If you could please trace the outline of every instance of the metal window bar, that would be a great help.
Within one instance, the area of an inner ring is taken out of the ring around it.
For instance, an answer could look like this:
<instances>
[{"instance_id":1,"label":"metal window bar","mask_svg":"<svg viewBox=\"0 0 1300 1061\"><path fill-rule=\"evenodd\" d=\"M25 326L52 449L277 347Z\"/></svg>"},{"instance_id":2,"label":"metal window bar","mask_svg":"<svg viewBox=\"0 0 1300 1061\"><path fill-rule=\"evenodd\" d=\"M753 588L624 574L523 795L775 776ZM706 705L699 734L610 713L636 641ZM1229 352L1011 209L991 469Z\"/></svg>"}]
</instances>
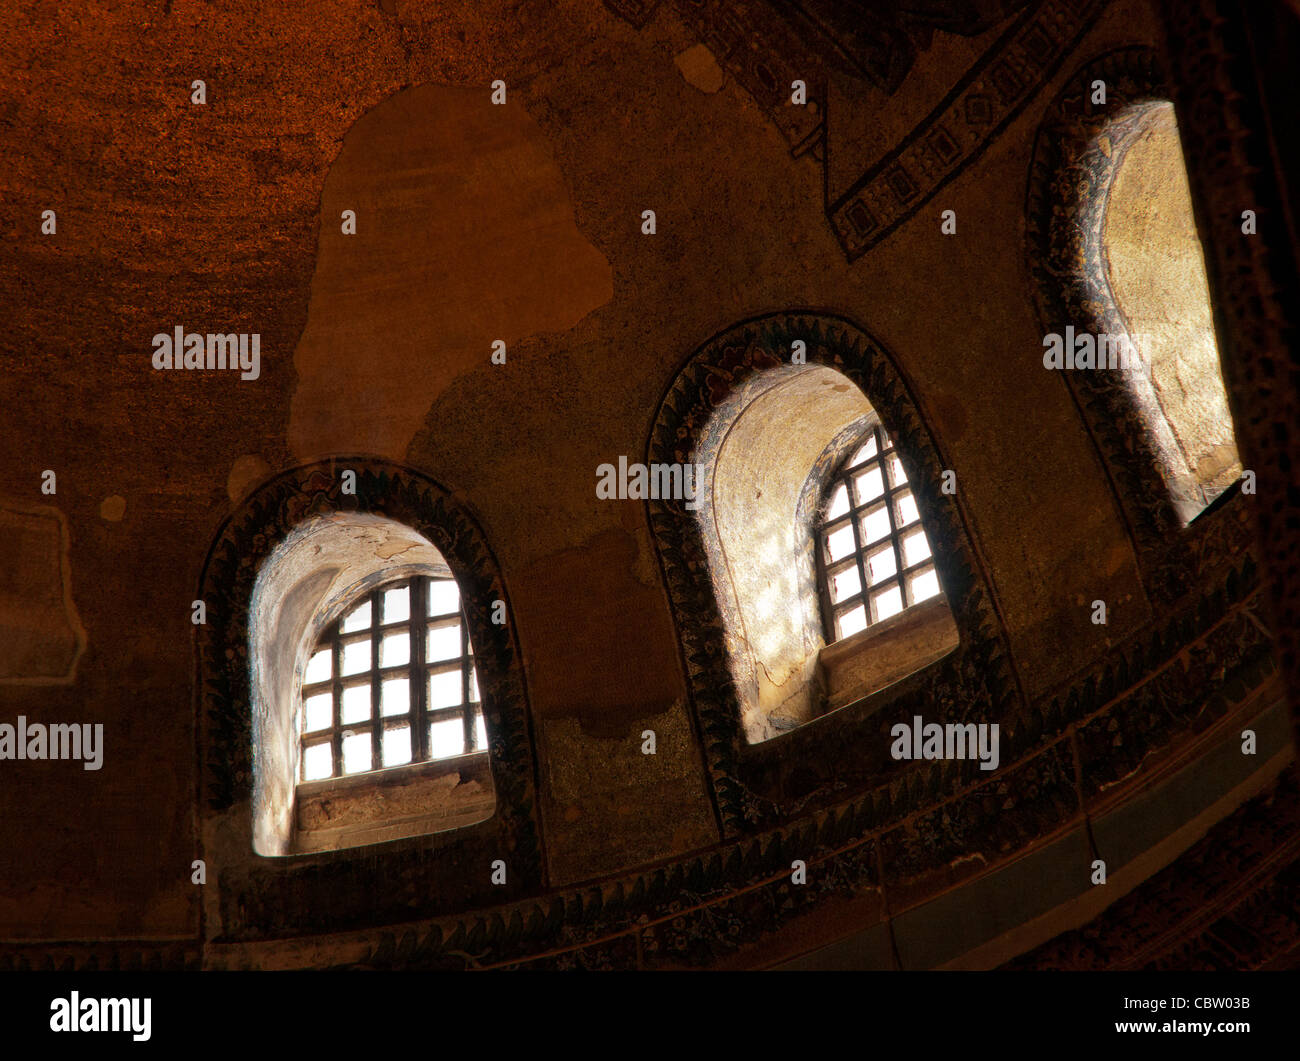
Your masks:
<instances>
[{"instance_id":1,"label":"metal window bar","mask_svg":"<svg viewBox=\"0 0 1300 1061\"><path fill-rule=\"evenodd\" d=\"M901 611L915 604L914 584L918 577L935 568L932 554L909 566L904 563L902 537L924 530L919 517L904 525L898 510L900 501L913 494L904 474L895 483L888 467L896 457L894 445L877 423L854 450L854 456L874 439L875 452L855 462L852 455L834 475L826 491L826 505L843 486L849 509L832 520L823 519L817 531L818 546L816 550L819 590L828 641L840 638L840 622L845 615L862 605L867 627L880 621L878 600L897 587ZM873 584L870 574L869 558L888 548L893 551L894 572ZM887 512L888 532L875 540L864 542L863 516ZM854 567L860 583L856 592L836 601L832 579ZM831 560L830 536L846 527L852 527L853 547L848 555ZM856 480L878 468L882 492L864 501L860 496Z\"/></svg>"},{"instance_id":2,"label":"metal window bar","mask_svg":"<svg viewBox=\"0 0 1300 1061\"><path fill-rule=\"evenodd\" d=\"M328 678L301 686L299 700L301 762L300 779L306 780L306 751L328 743L332 756L330 779L368 771L344 771L343 742L345 733L369 732L371 743L369 771L398 768L409 764L382 765L384 735L407 726L411 743L410 765L447 757L432 755L428 728L436 722L455 717L462 722L463 746L460 754L482 751L477 734L482 711L478 698L470 699L477 684L466 616L462 604L456 611L432 615L430 588L434 583L454 581L445 577L423 576L381 585L358 600L324 632L313 655L328 650L331 668ZM429 684L432 676L459 671L461 703L437 708L429 708ZM427 659L428 636L434 629L447 629L455 625L460 647L456 656L432 662ZM408 709L401 713L383 715L383 682L403 676L408 681ZM344 724L343 715L345 691L368 686L370 714L367 720ZM325 692L331 697L330 726L307 732L306 700ZM409 646L407 663L385 666L380 663L384 638L405 631ZM370 655L368 668L350 675L342 675L345 647L367 641ZM408 590L408 618L390 621L384 613L386 594L404 588ZM369 627L344 634L341 627L367 602L370 608Z\"/></svg>"}]
</instances>

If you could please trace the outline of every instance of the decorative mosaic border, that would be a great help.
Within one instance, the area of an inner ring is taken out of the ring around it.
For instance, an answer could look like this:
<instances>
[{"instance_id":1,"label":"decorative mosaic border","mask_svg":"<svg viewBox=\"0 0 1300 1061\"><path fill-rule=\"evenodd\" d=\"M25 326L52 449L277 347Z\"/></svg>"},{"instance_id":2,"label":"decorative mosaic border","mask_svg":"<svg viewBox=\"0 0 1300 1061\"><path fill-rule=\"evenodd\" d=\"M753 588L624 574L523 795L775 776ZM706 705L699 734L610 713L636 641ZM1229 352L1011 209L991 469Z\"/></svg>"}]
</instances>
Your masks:
<instances>
[{"instance_id":1,"label":"decorative mosaic border","mask_svg":"<svg viewBox=\"0 0 1300 1061\"><path fill-rule=\"evenodd\" d=\"M898 770L898 764L885 758L889 723L919 713L952 721L997 721L1009 715L1019 701L1004 635L954 497L938 490L944 463L903 378L883 350L847 320L823 314L781 313L744 322L709 340L681 369L660 406L648 447L647 463L701 463L706 472L701 495L709 498L713 464L730 425L759 394L802 369L785 363L794 340L805 341L807 364L833 368L857 385L876 409L902 460L935 555L940 579L962 641L952 655L864 704L849 706L761 744L747 745L742 730L737 676L743 674L743 654L728 638L727 592L717 593L709 571L722 569L710 504L690 513L680 502L657 500L647 502L652 530L681 638L691 697L725 834L730 836L771 825L788 816L822 804L855 783L864 786Z\"/></svg>"},{"instance_id":2,"label":"decorative mosaic border","mask_svg":"<svg viewBox=\"0 0 1300 1061\"><path fill-rule=\"evenodd\" d=\"M1154 970L1237 971L1294 965L1300 942L1300 774L1293 764L1282 776L1276 788L1241 807L1178 860L1125 897L1082 929L1065 933L1002 967L1009 970Z\"/></svg>"},{"instance_id":3,"label":"decorative mosaic border","mask_svg":"<svg viewBox=\"0 0 1300 1061\"><path fill-rule=\"evenodd\" d=\"M155 940L112 940L99 942L20 944L0 944L0 973L29 972L56 973L87 972L140 972L199 971L203 968L202 947L194 940L161 943Z\"/></svg>"},{"instance_id":4,"label":"decorative mosaic border","mask_svg":"<svg viewBox=\"0 0 1300 1061\"><path fill-rule=\"evenodd\" d=\"M1048 110L1036 137L1027 186L1026 255L1044 335L1071 324L1083 332L1123 334L1128 328L1113 296L1106 272L1102 234L1109 187L1124 157L1130 134L1141 124L1143 105L1169 99L1170 93L1150 49L1134 47L1109 52L1077 68ZM1162 606L1186 593L1189 561L1215 549L1214 541L1227 537L1227 549L1249 549L1253 541L1249 520L1243 520L1235 488L1185 528L1177 516L1161 471L1162 459L1148 429L1146 404L1135 394L1125 372L1061 372L1111 478L1116 497L1138 555L1144 584L1153 605ZM1107 104L1092 105L1089 86L1097 79L1106 83Z\"/></svg>"},{"instance_id":5,"label":"decorative mosaic border","mask_svg":"<svg viewBox=\"0 0 1300 1061\"><path fill-rule=\"evenodd\" d=\"M897 913L901 897L911 906L1017 854L1039 839L1078 820L1090 797L1117 780L1141 787L1142 773L1127 777L1151 748L1174 748L1247 705L1276 674L1268 640L1256 618L1261 593L1248 557L1218 586L1183 604L1160 624L1099 660L1071 689L1035 706L1027 727L1009 737L1010 749L1027 756L992 775L962 776L959 763L939 763L776 829L732 840L687 858L596 884L482 909L348 931L332 923L306 938L228 946L229 941L207 939L202 964L209 969L298 966L403 970L498 968L599 969L706 967L736 956L828 901L864 903L884 923L884 896ZM194 968L194 947L129 942L66 946L9 944L0 947L0 969ZM1066 726L1100 735L1081 740L1077 775ZM790 884L790 862L797 857L808 862L808 885Z\"/></svg>"},{"instance_id":6,"label":"decorative mosaic border","mask_svg":"<svg viewBox=\"0 0 1300 1061\"><path fill-rule=\"evenodd\" d=\"M1106 6L1106 0L1048 0L1022 12L1008 30L961 79L947 95L903 140L827 207L827 215L850 261L856 260L898 228L981 155L1057 71Z\"/></svg>"},{"instance_id":7,"label":"decorative mosaic border","mask_svg":"<svg viewBox=\"0 0 1300 1061\"><path fill-rule=\"evenodd\" d=\"M915 128L832 201L826 188L825 213L850 262L862 256L918 212L938 192L978 159L1057 71L1106 6L1107 0L1035 0L1014 16L1008 28ZM729 0L674 0L673 9L753 99L788 142L795 157L811 152L828 172L828 105L825 62L816 45L766 3L737 4ZM662 0L605 0L607 8L639 30L649 22ZM808 104L791 106L788 87L798 77L808 86Z\"/></svg>"},{"instance_id":8,"label":"decorative mosaic border","mask_svg":"<svg viewBox=\"0 0 1300 1061\"><path fill-rule=\"evenodd\" d=\"M340 458L284 472L251 494L221 528L205 565L200 587L210 622L197 628L201 813L205 826L233 827L242 847L217 875L224 932L242 938L285 932L329 931L353 920L408 920L415 908L428 907L429 914L496 901L546 887L536 809L536 763L522 662L511 626L488 621L493 600L508 600L501 573L475 520L449 492L423 475L390 463L366 458ZM416 529L442 553L458 582L475 651L498 807L493 817L478 825L383 844L268 860L252 853L249 811L253 781L250 669L248 659L248 614L257 574L270 553L306 518L338 512L365 512L388 517ZM508 885L491 887L488 866L497 856L508 860ZM356 471L356 495L341 494L340 471ZM350 907L341 897L360 894Z\"/></svg>"},{"instance_id":9,"label":"decorative mosaic border","mask_svg":"<svg viewBox=\"0 0 1300 1061\"><path fill-rule=\"evenodd\" d=\"M1130 775L1147 750L1179 746L1222 718L1245 708L1276 673L1268 641L1252 617L1260 593L1249 558L1226 582L1168 617L1168 622L1108 654L1072 689L1036 707L1037 730L1016 732L1011 747L1026 756L992 775L961 776L960 762L928 763L925 773L900 776L887 785L773 830L724 842L721 846L653 869L488 911L427 923L369 931L330 943L340 968L437 970L502 968L591 969L706 967L738 954L828 901L873 905L883 923L886 893L890 909L914 905L1022 852L1029 844L1080 820L1090 801L1115 780L1141 787L1141 775ZM255 955L210 948L209 967L234 968L261 964ZM791 885L790 862L798 857L809 865L808 885ZM1077 769L1067 726L1105 737L1080 741Z\"/></svg>"}]
</instances>

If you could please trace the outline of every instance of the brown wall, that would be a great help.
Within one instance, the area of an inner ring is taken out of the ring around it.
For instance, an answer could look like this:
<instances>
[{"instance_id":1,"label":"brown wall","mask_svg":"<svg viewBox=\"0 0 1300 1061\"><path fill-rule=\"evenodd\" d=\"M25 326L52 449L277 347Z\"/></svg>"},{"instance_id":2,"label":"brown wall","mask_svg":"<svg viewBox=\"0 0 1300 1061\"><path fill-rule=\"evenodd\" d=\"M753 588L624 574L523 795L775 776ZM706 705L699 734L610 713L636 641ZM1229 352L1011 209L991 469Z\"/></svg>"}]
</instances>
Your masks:
<instances>
[{"instance_id":1,"label":"brown wall","mask_svg":"<svg viewBox=\"0 0 1300 1061\"><path fill-rule=\"evenodd\" d=\"M194 652L189 610L209 546L231 508L259 481L290 466L348 452L399 460L450 487L477 516L506 578L534 714L545 858L553 883L589 879L715 843L719 833L690 716L675 629L641 503L596 500L596 465L642 455L659 400L681 361L713 334L743 318L787 308L821 309L855 321L893 353L957 478L968 529L996 596L1020 683L1030 697L1050 690L1151 617L1130 541L1098 454L1060 377L1041 368L1041 332L1024 260L1024 193L1034 131L1069 69L1112 46L1156 42L1153 15L1140 0L1112 4L1056 75L971 166L868 255L850 264L824 215L822 165L790 148L734 78L713 94L690 85L672 59L697 42L667 8L639 32L593 1L523 6L463 1L423 14L352 3L295 13L274 5L131 4L92 16L80 4L22 4L0 36L0 208L5 412L0 421L0 510L49 504L67 521L72 602L86 642L71 681L40 685L0 683L0 719L104 722L107 755L99 773L68 762L0 766L0 940L196 936ZM261 333L261 379L153 371L150 337L174 327ZM893 99L873 89L838 129L905 128L937 98L979 42L939 40ZM35 547L0 560L23 571L53 572L56 553ZM24 591L0 591L0 622L25 629ZM500 77L510 86L507 107L490 107L487 84ZM1110 627L1091 625L1088 604L1110 601ZM358 210L358 236L340 235L339 211ZM638 754L642 729L659 732L658 756ZM956 210L959 235L939 235L942 209ZM40 235L40 211L57 210L58 234ZM190 105L192 79L207 80L207 106ZM495 338L508 341L507 365L487 360ZM58 473L57 495L40 495L42 470ZM643 209L657 211L657 235L640 234ZM125 498L125 515L106 518L104 500ZM852 141L831 144L839 166L855 149Z\"/></svg>"}]
</instances>

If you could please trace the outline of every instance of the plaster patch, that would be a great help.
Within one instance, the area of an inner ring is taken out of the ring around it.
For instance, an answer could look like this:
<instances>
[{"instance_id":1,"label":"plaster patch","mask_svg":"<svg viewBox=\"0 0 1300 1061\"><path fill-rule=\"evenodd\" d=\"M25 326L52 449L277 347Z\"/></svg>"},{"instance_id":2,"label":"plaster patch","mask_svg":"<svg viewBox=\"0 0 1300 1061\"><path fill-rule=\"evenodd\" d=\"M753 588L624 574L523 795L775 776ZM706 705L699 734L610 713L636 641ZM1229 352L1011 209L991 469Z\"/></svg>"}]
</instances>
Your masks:
<instances>
[{"instance_id":1,"label":"plaster patch","mask_svg":"<svg viewBox=\"0 0 1300 1061\"><path fill-rule=\"evenodd\" d=\"M957 396L947 392L935 391L929 397L928 403L932 411L934 421L939 433L946 441L954 443L959 441L966 435L969 425L969 420L964 401Z\"/></svg>"},{"instance_id":2,"label":"plaster patch","mask_svg":"<svg viewBox=\"0 0 1300 1061\"><path fill-rule=\"evenodd\" d=\"M587 538L578 546L551 554L522 570L510 589L521 637L545 637L547 648L530 662L530 693L537 715L579 716L586 731L597 737L625 737L649 715L663 712L665 704L682 695L675 633L660 604L661 590L644 585L636 576L639 545L635 535L613 527ZM610 659L612 666L592 667L592 659Z\"/></svg>"},{"instance_id":3,"label":"plaster patch","mask_svg":"<svg viewBox=\"0 0 1300 1061\"><path fill-rule=\"evenodd\" d=\"M1106 555L1105 568L1106 574L1111 577L1115 577L1126 567L1135 563L1129 544L1125 541L1118 541L1111 546Z\"/></svg>"},{"instance_id":4,"label":"plaster patch","mask_svg":"<svg viewBox=\"0 0 1300 1061\"><path fill-rule=\"evenodd\" d=\"M546 796L553 817L568 827L556 830L550 851L554 876L562 880L584 879L714 842L717 834L704 787L685 699L679 698L647 714L624 733L594 740L589 728L578 718L548 718L540 720ZM653 728L659 740L656 755L641 754L640 730Z\"/></svg>"},{"instance_id":5,"label":"plaster patch","mask_svg":"<svg viewBox=\"0 0 1300 1061\"><path fill-rule=\"evenodd\" d=\"M62 511L50 506L29 506L5 500L0 503L0 684L70 684L75 678L76 667L86 643L86 636L72 599L68 525Z\"/></svg>"},{"instance_id":6,"label":"plaster patch","mask_svg":"<svg viewBox=\"0 0 1300 1061\"><path fill-rule=\"evenodd\" d=\"M324 185L317 259L307 323L294 357L299 380L291 405L289 443L301 459L343 452L367 452L401 460L432 403L461 373L516 370L518 341L542 332L567 330L614 297L610 263L578 230L567 188L544 133L514 96L506 105L492 105L487 89L423 85L395 94L353 125ZM507 366L493 366L489 360L494 339L507 343ZM342 234L341 214L355 210L356 234Z\"/></svg>"},{"instance_id":7,"label":"plaster patch","mask_svg":"<svg viewBox=\"0 0 1300 1061\"><path fill-rule=\"evenodd\" d=\"M697 44L676 56L674 61L686 81L694 87L706 93L717 93L724 83L724 74L711 51L704 44Z\"/></svg>"},{"instance_id":8,"label":"plaster patch","mask_svg":"<svg viewBox=\"0 0 1300 1061\"><path fill-rule=\"evenodd\" d=\"M126 510L126 499L119 495L112 495L105 498L101 503L99 511L101 518L109 522L119 522L124 518Z\"/></svg>"},{"instance_id":9,"label":"plaster patch","mask_svg":"<svg viewBox=\"0 0 1300 1061\"><path fill-rule=\"evenodd\" d=\"M659 588L659 570L649 542L641 507L625 506L621 516L621 525L636 541L636 554L631 570L633 577L647 588Z\"/></svg>"}]
</instances>

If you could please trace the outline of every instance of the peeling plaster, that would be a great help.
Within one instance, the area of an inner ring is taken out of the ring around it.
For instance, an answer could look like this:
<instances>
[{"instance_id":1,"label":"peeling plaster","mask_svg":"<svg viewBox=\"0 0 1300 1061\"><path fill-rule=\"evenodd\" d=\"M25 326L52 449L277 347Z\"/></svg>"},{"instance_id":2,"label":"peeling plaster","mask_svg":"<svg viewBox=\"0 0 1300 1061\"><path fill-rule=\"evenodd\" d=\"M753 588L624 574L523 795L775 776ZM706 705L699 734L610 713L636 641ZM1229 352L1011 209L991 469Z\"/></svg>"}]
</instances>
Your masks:
<instances>
[{"instance_id":1,"label":"peeling plaster","mask_svg":"<svg viewBox=\"0 0 1300 1061\"><path fill-rule=\"evenodd\" d=\"M614 297L611 265L577 228L572 201L544 133L519 102L493 106L488 91L427 84L400 92L364 115L350 130L323 190L318 251L307 324L293 358L300 379L291 404L289 439L293 451L304 460L351 450L402 459L433 402L458 376L473 371L512 371L520 354L510 347L535 333L567 330ZM491 365L492 343L499 339L507 344L507 365ZM345 209L356 212L356 234L343 235L341 217Z\"/></svg>"}]
</instances>

